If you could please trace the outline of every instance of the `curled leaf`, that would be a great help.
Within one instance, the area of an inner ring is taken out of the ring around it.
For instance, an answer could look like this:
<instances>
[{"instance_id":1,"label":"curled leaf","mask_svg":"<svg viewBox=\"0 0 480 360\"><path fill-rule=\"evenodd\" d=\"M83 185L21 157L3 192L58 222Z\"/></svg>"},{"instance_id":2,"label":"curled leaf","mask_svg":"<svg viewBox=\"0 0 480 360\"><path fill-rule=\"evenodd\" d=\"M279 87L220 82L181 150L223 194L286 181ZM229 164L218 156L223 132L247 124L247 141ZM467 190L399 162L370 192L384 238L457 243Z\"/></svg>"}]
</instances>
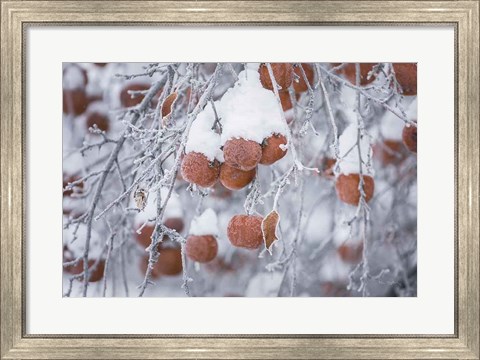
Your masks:
<instances>
[{"instance_id":1,"label":"curled leaf","mask_svg":"<svg viewBox=\"0 0 480 360\"><path fill-rule=\"evenodd\" d=\"M161 108L162 122L163 126L166 126L171 116L174 104L177 100L178 96L177 92L172 93L166 97L162 104Z\"/></svg>"},{"instance_id":2,"label":"curled leaf","mask_svg":"<svg viewBox=\"0 0 480 360\"><path fill-rule=\"evenodd\" d=\"M146 190L142 188L137 188L134 193L134 200L138 209L142 212L145 208L147 202L148 194Z\"/></svg>"},{"instance_id":3,"label":"curled leaf","mask_svg":"<svg viewBox=\"0 0 480 360\"><path fill-rule=\"evenodd\" d=\"M272 244L278 239L277 232L277 228L280 220L280 216L276 210L272 210L263 220L261 225L265 246L268 252L272 255L271 248Z\"/></svg>"}]
</instances>

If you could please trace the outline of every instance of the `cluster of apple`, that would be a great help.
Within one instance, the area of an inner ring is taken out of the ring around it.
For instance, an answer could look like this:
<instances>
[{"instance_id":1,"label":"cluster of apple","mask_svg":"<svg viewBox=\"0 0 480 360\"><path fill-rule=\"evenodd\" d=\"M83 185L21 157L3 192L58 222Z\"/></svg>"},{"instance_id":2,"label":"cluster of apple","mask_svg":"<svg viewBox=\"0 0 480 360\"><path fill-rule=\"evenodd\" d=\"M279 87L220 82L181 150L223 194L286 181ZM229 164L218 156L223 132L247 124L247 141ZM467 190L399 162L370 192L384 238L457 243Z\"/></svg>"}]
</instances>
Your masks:
<instances>
[{"instance_id":1,"label":"cluster of apple","mask_svg":"<svg viewBox=\"0 0 480 360\"><path fill-rule=\"evenodd\" d=\"M281 87L278 92L281 101L282 109L285 111L292 109L293 105L289 90L289 88L292 84L296 100L298 100L301 94L308 90L308 86L304 79L303 72L311 86L314 80L314 71L312 66L307 63L302 63L297 66L293 66L287 63L272 63L271 66L273 74L278 85ZM260 73L260 79L264 88L268 89L273 91L273 85L269 75L268 68L266 65L262 64L259 69Z\"/></svg>"},{"instance_id":2,"label":"cluster of apple","mask_svg":"<svg viewBox=\"0 0 480 360\"><path fill-rule=\"evenodd\" d=\"M285 156L286 150L281 149L280 145L286 145L287 141L284 135L277 134L273 134L261 144L241 138L228 140L223 147L223 153L225 162L220 164L218 160L211 161L203 154L195 152L188 153L183 157L181 168L183 178L188 181L199 186L207 188L215 185L219 179L224 187L231 190L239 190L247 186L254 178L256 174L258 164L266 165L270 165L274 163Z\"/></svg>"},{"instance_id":3,"label":"cluster of apple","mask_svg":"<svg viewBox=\"0 0 480 360\"><path fill-rule=\"evenodd\" d=\"M226 188L230 190L239 190L247 186L254 178L256 174L258 164L267 165L271 165L285 156L287 152L281 146L287 144L286 136L279 134L274 134L264 140L262 144L257 143L254 141L241 138L228 140L223 147L223 154L225 162L221 163L217 160L209 161L207 157L201 153L193 152L187 153L183 159L181 169L183 178L192 183L202 187L212 187L219 181Z\"/></svg>"},{"instance_id":4,"label":"cluster of apple","mask_svg":"<svg viewBox=\"0 0 480 360\"><path fill-rule=\"evenodd\" d=\"M185 248L187 257L194 261L201 263L206 263L211 261L216 257L218 250L217 238L218 234L216 214L211 209L207 209L199 216L195 217L192 221L187 239ZM158 278L161 276L174 276L179 274L182 270L181 247L177 244L172 242L165 236L162 242L160 242L157 248L160 255L157 261L153 266L151 273L152 278ZM140 233L136 233L136 240L144 249L151 245L151 239L154 229L154 225L146 225ZM184 222L182 217L168 217L164 222L165 226L180 233L184 230ZM144 255L141 260L140 269L142 273L146 272L149 261L149 255Z\"/></svg>"},{"instance_id":5,"label":"cluster of apple","mask_svg":"<svg viewBox=\"0 0 480 360\"><path fill-rule=\"evenodd\" d=\"M393 84L403 96L410 97L417 95L417 63L391 63L391 70L395 75L396 82ZM379 70L378 68L379 64L373 63L360 63L360 85L365 86L370 84L375 80ZM402 135L404 146L413 153L417 153L417 127L412 125L408 125L404 127ZM344 76L349 81L355 85L355 64L348 64L340 68L338 72ZM395 159L391 156L392 152L397 152L401 151L399 142L385 142L386 147L391 148L390 157L388 151L381 156L386 156L385 163L393 163ZM338 66L341 64L332 64L332 66Z\"/></svg>"},{"instance_id":6,"label":"cluster of apple","mask_svg":"<svg viewBox=\"0 0 480 360\"><path fill-rule=\"evenodd\" d=\"M417 153L417 126L408 124L395 132L391 138L386 138L380 143L375 145L373 149L373 154L384 166L392 164L397 165L401 163L408 156L408 152ZM361 195L359 187L360 179L360 174L356 173L343 174L341 173L334 177L333 170L336 163L335 159L329 158L325 158L321 168L321 173L326 177L335 178L335 185L337 194L339 199L344 202L351 205L358 205ZM414 98L417 93L417 65L412 63L393 63L391 66L391 72L395 74L396 81L394 84L402 95L404 95L408 102L415 102ZM360 86L366 86L372 83L376 78L380 70L379 64L373 63L362 63L360 66ZM356 77L355 64L332 64L338 74L342 76L352 84L356 84ZM367 202L373 197L374 189L374 181L373 177L367 174L363 174L363 190L365 198ZM394 121L400 124L400 120L389 112L384 120L390 125ZM415 114L411 120L416 123L416 112ZM416 102L412 107L416 109Z\"/></svg>"},{"instance_id":7,"label":"cluster of apple","mask_svg":"<svg viewBox=\"0 0 480 360\"><path fill-rule=\"evenodd\" d=\"M279 87L278 91L283 111L289 111L292 107L292 103L289 90L292 83L297 100L301 93L309 90L300 67L302 67L309 82L312 83L314 78L313 68L308 64L301 64L297 67L287 63L271 63L271 69L276 82ZM230 241L234 246L250 249L258 249L264 241L264 235L262 229L262 225L264 218L258 215L234 215L227 226L227 234ZM266 140L268 145L262 149L264 152L260 160L260 164L273 164L277 159L284 156L282 145L286 145L286 138L281 135L276 137L274 136ZM261 83L265 89L274 91L273 84L267 65L261 64L259 70ZM236 166L242 166L238 162L237 157L225 154L225 160L230 159ZM293 81L295 76L298 81ZM265 148L267 151L265 155Z\"/></svg>"},{"instance_id":8,"label":"cluster of apple","mask_svg":"<svg viewBox=\"0 0 480 360\"><path fill-rule=\"evenodd\" d=\"M287 140L285 136L277 133L265 138L261 143L242 138L234 138L227 140L222 149L224 160L223 164L217 160L211 161L203 154L196 152L187 153L182 162L182 174L185 180L202 187L213 187L218 179L224 187L231 190L239 190L248 185L255 178L257 165L271 165L285 156ZM279 92L284 112L292 107L288 88L293 84L296 95L307 90L307 85L301 76L299 68L295 68L290 64L280 64L272 64L272 68L275 79L280 87ZM264 88L273 91L272 85L266 65L261 65L259 70L261 82ZM313 81L313 68L307 64L301 64L310 81ZM295 72L299 78L299 82L293 82Z\"/></svg>"},{"instance_id":9,"label":"cluster of apple","mask_svg":"<svg viewBox=\"0 0 480 360\"><path fill-rule=\"evenodd\" d=\"M416 136L418 128L414 125L406 125L392 113L387 111L380 121L379 131L382 136L382 140L373 146L373 156L384 166L400 166L410 153L416 153L417 141ZM416 122L417 64L405 64L393 63L390 70L395 73L396 85L404 96L403 100L406 105L406 119ZM360 202L361 194L359 186L360 182L360 174L356 173L344 174L340 173L335 177L333 170L336 164L335 159L326 158L323 167L323 176L335 179L335 186L338 198L345 203L356 206ZM342 242L336 249L337 256L335 259L346 266L359 263L363 256L363 241ZM360 64L360 86L365 86L370 84L375 80L379 64ZM373 174L363 173L363 191L364 199L367 203L373 196L375 185ZM351 83L355 85L355 64L348 64L341 67L340 73ZM338 296L337 291L345 286L338 287L335 282L325 283L324 294ZM343 267L340 264L336 266Z\"/></svg>"},{"instance_id":10,"label":"cluster of apple","mask_svg":"<svg viewBox=\"0 0 480 360\"><path fill-rule=\"evenodd\" d=\"M212 164L203 154L193 152L186 154L182 162L182 175L185 180L203 187L211 187L219 180L224 187L231 190L239 190L248 185L254 178L257 172L256 168L258 164L274 163L285 155L286 151L281 150L278 144L287 144L284 136L273 135L266 142L263 148L258 144L250 140L240 139L234 139L227 141L223 150L224 152L225 162L220 165L216 159ZM233 245L253 249L258 248L263 241L261 226L263 218L255 215L235 215L228 225L228 236ZM214 237L201 239L197 237L189 237L188 242L190 253L189 257L198 262L207 262L213 259L217 252L209 249L214 249ZM192 254L201 252L203 247L206 256L197 256Z\"/></svg>"},{"instance_id":11,"label":"cluster of apple","mask_svg":"<svg viewBox=\"0 0 480 360\"><path fill-rule=\"evenodd\" d=\"M285 135L280 133L272 133L260 143L253 140L240 137L228 139L222 147L223 163L215 159L210 161L204 154L197 152L190 152L184 155L181 168L183 178L191 183L204 187L213 187L218 180L224 187L230 190L239 190L250 184L256 175L258 165L271 165L284 157L287 152L287 139ZM228 226L228 236L231 242L235 246L253 249L258 248L263 242L261 227L263 218L256 215L236 215L231 220ZM289 89L293 82L295 91L298 94L307 90L307 86L301 74L301 70L288 63L271 64L276 83L280 86L279 93L283 110L284 112L292 108ZM273 92L272 82L266 65L262 64L258 70L262 87ZM311 82L313 79L313 70L309 64L302 64L305 72ZM294 82L294 73L296 73L299 80Z\"/></svg>"},{"instance_id":12,"label":"cluster of apple","mask_svg":"<svg viewBox=\"0 0 480 360\"><path fill-rule=\"evenodd\" d=\"M85 124L87 129L96 125L101 131L108 131L110 127L110 122L107 114L103 111L99 111L95 104L103 102L103 93L96 91L88 91L96 86L91 86L88 70L77 64L69 64L64 67L63 74L64 81L63 84L63 113L72 116L86 115L86 120ZM90 64L95 67L92 71L100 72L108 64L102 63ZM95 90L99 90L97 87Z\"/></svg>"},{"instance_id":13,"label":"cluster of apple","mask_svg":"<svg viewBox=\"0 0 480 360\"><path fill-rule=\"evenodd\" d=\"M182 163L182 175L185 180L203 187L213 187L219 179L224 187L231 190L241 189L248 185L255 177L258 164L269 165L279 160L286 154L285 147L287 140L283 134L273 134L261 143L241 138L229 139L222 147L224 162L220 163L217 159L211 160L201 153L191 152L186 154ZM370 174L346 173L333 174L335 159L326 159L326 163L322 173L328 177L335 178L335 186L338 198L345 203L352 205L358 205L361 197L367 202L373 197L374 189L374 179ZM309 90L304 75L311 84L314 78L313 68L308 64L303 64L296 66L286 63L272 63L271 69L276 81L283 111L289 111L292 107L291 95L289 89L293 85L294 93L297 99L301 93ZM262 225L263 217L256 215L236 215L230 221L227 231L229 239L234 246L252 249L258 248L263 242ZM416 94L416 64L392 64L392 70L395 74L397 86L404 95L412 96ZM378 69L378 64L360 64L360 86L366 86L375 80ZM416 126L406 126L403 131L403 143L411 152L416 152ZM259 66L260 81L263 87L273 92L273 86L267 65L263 64ZM351 82L355 84L355 64L344 64L337 72ZM389 149L398 151L397 143ZM358 188L361 180L363 184L363 189ZM391 145L387 141L386 146Z\"/></svg>"}]
</instances>

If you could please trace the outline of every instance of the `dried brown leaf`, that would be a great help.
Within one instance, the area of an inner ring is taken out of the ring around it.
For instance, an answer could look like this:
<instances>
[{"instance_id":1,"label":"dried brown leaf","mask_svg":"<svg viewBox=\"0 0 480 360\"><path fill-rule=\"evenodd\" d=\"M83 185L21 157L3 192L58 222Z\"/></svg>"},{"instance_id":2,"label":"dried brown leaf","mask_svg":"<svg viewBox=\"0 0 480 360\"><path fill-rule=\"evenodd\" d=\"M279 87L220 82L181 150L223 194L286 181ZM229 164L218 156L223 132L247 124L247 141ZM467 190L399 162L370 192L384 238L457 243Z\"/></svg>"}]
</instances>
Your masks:
<instances>
[{"instance_id":1,"label":"dried brown leaf","mask_svg":"<svg viewBox=\"0 0 480 360\"><path fill-rule=\"evenodd\" d=\"M142 211L144 210L146 205L148 194L146 190L141 188L138 188L134 193L134 198L137 208Z\"/></svg>"},{"instance_id":2,"label":"dried brown leaf","mask_svg":"<svg viewBox=\"0 0 480 360\"><path fill-rule=\"evenodd\" d=\"M276 210L272 210L262 221L262 230L265 246L271 255L271 247L274 242L278 239L277 233L277 229L280 218L280 216Z\"/></svg>"},{"instance_id":3,"label":"dried brown leaf","mask_svg":"<svg viewBox=\"0 0 480 360\"><path fill-rule=\"evenodd\" d=\"M172 93L166 97L162 104L161 109L162 121L164 127L168 124L168 119L169 121L173 108L174 104L177 100L178 96L177 92Z\"/></svg>"}]
</instances>

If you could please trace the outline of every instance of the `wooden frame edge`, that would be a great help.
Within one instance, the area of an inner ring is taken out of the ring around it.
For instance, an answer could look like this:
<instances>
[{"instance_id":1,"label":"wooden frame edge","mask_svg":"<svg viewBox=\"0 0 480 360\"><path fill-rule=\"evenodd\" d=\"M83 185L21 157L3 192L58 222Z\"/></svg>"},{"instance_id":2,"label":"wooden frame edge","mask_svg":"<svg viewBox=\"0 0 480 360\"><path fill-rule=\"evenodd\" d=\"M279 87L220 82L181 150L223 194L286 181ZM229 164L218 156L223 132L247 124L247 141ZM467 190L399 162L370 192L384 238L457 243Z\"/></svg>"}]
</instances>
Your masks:
<instances>
[{"instance_id":1,"label":"wooden frame edge","mask_svg":"<svg viewBox=\"0 0 480 360\"><path fill-rule=\"evenodd\" d=\"M437 16L443 8L443 18L458 24L458 148L458 188L466 190L458 195L458 270L458 337L448 339L399 337L394 339L352 338L322 338L316 345L312 345L312 340L292 337L288 339L272 338L148 338L142 339L142 346L135 344L135 337L86 338L30 338L22 332L22 265L18 258L22 253L22 233L12 231L23 228L23 190L24 156L17 143L22 137L22 93L22 24L30 21L48 22L49 16L55 16L60 22L76 19L86 6L101 12L89 18L93 21L101 21L113 16L121 22L135 19L136 14L128 13L128 2L117 3L114 12L107 14L107 4L102 2L85 2L80 7L76 1L1 1L1 31L2 35L1 54L1 171L1 287L0 294L1 314L0 355L1 359L58 358L133 358L143 357L160 358L185 357L198 358L229 357L242 358L257 357L270 358L282 351L282 357L377 358L442 358L479 359L479 197L479 142L479 1L440 1L394 2L410 4L402 8L403 16L413 9L419 12L412 15L412 21ZM199 8L212 13L211 22L223 22L231 2L161 2L168 5L165 14L154 13L146 22L163 16L179 19L197 14ZM238 14L239 19L255 6L258 16L274 15L276 19L289 19L275 2L263 2L260 12L254 1L236 3L246 12ZM387 11L377 2L362 1L359 8L363 11L356 19L367 22L374 12ZM299 1L294 3L311 6L314 2L323 7L347 2ZM352 12L338 15L337 20L348 22L348 17L356 14ZM305 13L305 22L311 21L313 14ZM206 21L203 14L194 18L199 22ZM124 351L112 353L113 347L121 347ZM137 9L149 5L136 3ZM234 348L235 354L227 353ZM162 348L163 353L158 353L158 348Z\"/></svg>"}]
</instances>

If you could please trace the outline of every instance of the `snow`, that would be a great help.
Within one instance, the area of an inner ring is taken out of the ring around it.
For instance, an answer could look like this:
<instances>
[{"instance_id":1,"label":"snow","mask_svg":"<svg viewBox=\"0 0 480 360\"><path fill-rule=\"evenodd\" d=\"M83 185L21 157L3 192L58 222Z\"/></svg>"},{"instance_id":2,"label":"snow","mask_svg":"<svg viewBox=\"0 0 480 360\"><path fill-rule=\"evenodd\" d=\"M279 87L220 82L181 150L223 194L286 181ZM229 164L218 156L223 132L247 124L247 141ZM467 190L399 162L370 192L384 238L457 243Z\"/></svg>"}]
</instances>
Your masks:
<instances>
[{"instance_id":1,"label":"snow","mask_svg":"<svg viewBox=\"0 0 480 360\"><path fill-rule=\"evenodd\" d=\"M322 269L320 271L320 278L322 281L335 282L342 282L347 280L351 269L350 265L344 263L338 255L330 256L324 258Z\"/></svg>"},{"instance_id":2,"label":"snow","mask_svg":"<svg viewBox=\"0 0 480 360\"><path fill-rule=\"evenodd\" d=\"M341 90L341 97L339 100L340 109L345 113L345 116L350 123L355 123L357 120L357 113L352 109L356 109L356 99L357 91L347 86L343 86Z\"/></svg>"},{"instance_id":3,"label":"snow","mask_svg":"<svg viewBox=\"0 0 480 360\"><path fill-rule=\"evenodd\" d=\"M76 234L77 238L76 240L72 242L74 235L75 226L72 226L67 229L63 229L63 243L68 246L69 250L74 254L72 255L76 258L82 256L85 248L85 242L87 231L87 225L81 223ZM101 238L97 232L92 229L89 250L89 258L94 259L99 258L102 254L104 242L102 244Z\"/></svg>"},{"instance_id":4,"label":"snow","mask_svg":"<svg viewBox=\"0 0 480 360\"><path fill-rule=\"evenodd\" d=\"M77 89L84 88L85 84L85 80L84 73L81 67L75 65L71 65L64 68L63 83L63 89L68 90L72 90Z\"/></svg>"},{"instance_id":5,"label":"snow","mask_svg":"<svg viewBox=\"0 0 480 360\"><path fill-rule=\"evenodd\" d=\"M406 100L409 104L408 108L406 111L407 118L408 120L417 121L417 96L409 96L404 98L406 99Z\"/></svg>"},{"instance_id":6,"label":"snow","mask_svg":"<svg viewBox=\"0 0 480 360\"><path fill-rule=\"evenodd\" d=\"M217 216L213 209L207 208L201 215L196 217L192 220L190 230L190 234L196 236L209 235L213 235L217 236L219 232L218 225L218 221Z\"/></svg>"},{"instance_id":7,"label":"snow","mask_svg":"<svg viewBox=\"0 0 480 360\"><path fill-rule=\"evenodd\" d=\"M82 65L88 72L88 82L86 86L86 91L87 95L92 96L103 96L103 89L108 87L102 86L102 82L105 77L103 76L105 69L96 65L92 63L87 63Z\"/></svg>"},{"instance_id":8,"label":"snow","mask_svg":"<svg viewBox=\"0 0 480 360\"><path fill-rule=\"evenodd\" d=\"M71 154L67 157L63 159L63 172L67 175L73 175L81 173L85 163L84 158L80 153L76 152Z\"/></svg>"},{"instance_id":9,"label":"snow","mask_svg":"<svg viewBox=\"0 0 480 360\"><path fill-rule=\"evenodd\" d=\"M403 121L390 111L386 111L385 114L380 121L380 131L382 135L385 140L389 140L402 141L402 134L403 128L405 124Z\"/></svg>"},{"instance_id":10,"label":"snow","mask_svg":"<svg viewBox=\"0 0 480 360\"><path fill-rule=\"evenodd\" d=\"M375 181L375 192L379 195L375 197L375 202L384 209L391 209L394 207L397 195L392 187L391 183L385 179L377 178ZM379 214L378 219L385 219L392 214L390 212L386 212L383 214Z\"/></svg>"},{"instance_id":11,"label":"snow","mask_svg":"<svg viewBox=\"0 0 480 360\"><path fill-rule=\"evenodd\" d=\"M115 81L118 79L113 79L110 85L109 86L109 90L104 96L105 100L110 104L111 109L118 109L122 108L121 99L121 93L123 89L126 85L125 86L126 82L119 81Z\"/></svg>"},{"instance_id":12,"label":"snow","mask_svg":"<svg viewBox=\"0 0 480 360\"><path fill-rule=\"evenodd\" d=\"M195 152L202 153L207 157L210 162L216 159L223 163L223 154L220 148L220 135L215 132L212 128L215 121L215 117L212 105L209 102L205 107L202 112L199 113L192 125L186 147L186 153Z\"/></svg>"},{"instance_id":13,"label":"snow","mask_svg":"<svg viewBox=\"0 0 480 360\"><path fill-rule=\"evenodd\" d=\"M277 297L278 293L281 283L283 279L283 274L280 272L267 272L263 273L258 273L257 275L253 276L249 283L245 292L245 296L250 297Z\"/></svg>"},{"instance_id":14,"label":"snow","mask_svg":"<svg viewBox=\"0 0 480 360\"><path fill-rule=\"evenodd\" d=\"M219 232L217 238L218 245L218 249L217 258L223 258L230 259L235 251L235 249L228 240L227 231L228 224L233 214L224 208L218 208L218 200L214 200L208 203L213 207L217 206L217 213Z\"/></svg>"},{"instance_id":15,"label":"snow","mask_svg":"<svg viewBox=\"0 0 480 360\"><path fill-rule=\"evenodd\" d=\"M391 140L402 141L402 132L405 125L404 121L397 117L396 115L389 111L386 111L383 117L380 122L380 131L383 136L386 140ZM403 102L399 105L405 109L406 116L408 120L415 121L417 120L417 96L405 96Z\"/></svg>"},{"instance_id":16,"label":"snow","mask_svg":"<svg viewBox=\"0 0 480 360\"><path fill-rule=\"evenodd\" d=\"M286 135L288 131L287 126L283 118L281 108L273 92L264 88L261 84L258 71L254 70L247 66L247 69L243 71L238 75L239 79L233 88L230 88L218 102L217 108L222 122L223 130L221 137L221 145L233 138L243 138L247 140L252 140L260 144L262 143L264 139L274 134L279 134Z\"/></svg>"},{"instance_id":17,"label":"snow","mask_svg":"<svg viewBox=\"0 0 480 360\"><path fill-rule=\"evenodd\" d=\"M352 124L347 127L339 138L339 153L340 157L339 164L339 173L346 174L359 173L360 165L357 143L358 129L356 124ZM363 174L373 176L373 170L371 167L367 167L364 163L371 159L372 151L369 137L365 134L360 140L360 151L363 162L362 169Z\"/></svg>"},{"instance_id":18,"label":"snow","mask_svg":"<svg viewBox=\"0 0 480 360\"><path fill-rule=\"evenodd\" d=\"M274 134L286 135L288 131L287 126L282 116L282 110L273 92L264 88L261 84L258 71L258 63L247 64L247 68L238 75L239 79L234 86L227 91L220 100L215 101L215 108L222 125L222 135L217 134L212 128L215 118L212 105L208 103L193 122L186 148L186 152L198 152L203 154L211 161L216 159L223 163L223 154L220 148L227 141L234 138L241 138L254 141L261 144L264 139Z\"/></svg>"},{"instance_id":19,"label":"snow","mask_svg":"<svg viewBox=\"0 0 480 360\"><path fill-rule=\"evenodd\" d=\"M144 210L140 212L136 215L135 221L137 225L141 225L148 220L156 217L157 209L157 195L155 191L151 191L148 195L147 202ZM164 215L164 218L183 218L183 211L182 206L179 195L173 191L167 205ZM162 202L164 202L168 193L168 189L164 187L161 190ZM132 196L131 207L136 207Z\"/></svg>"},{"instance_id":20,"label":"snow","mask_svg":"<svg viewBox=\"0 0 480 360\"><path fill-rule=\"evenodd\" d=\"M173 192L172 192L171 196L168 202L165 212L165 218L174 217L183 217L183 211L182 206L179 195L177 193ZM165 201L166 198L168 193L168 189L164 187L164 188L161 189L162 201ZM156 203L156 195L155 198L155 205Z\"/></svg>"},{"instance_id":21,"label":"snow","mask_svg":"<svg viewBox=\"0 0 480 360\"><path fill-rule=\"evenodd\" d=\"M247 63L246 66L247 69L252 70L257 72L258 71L261 64L262 63Z\"/></svg>"},{"instance_id":22,"label":"snow","mask_svg":"<svg viewBox=\"0 0 480 360\"><path fill-rule=\"evenodd\" d=\"M309 220L305 227L305 241L308 243L314 244L320 248L324 246L325 242L329 240L330 224L332 221L334 214L328 206L323 207L318 205L316 208L312 209L312 213L309 217ZM317 195L309 192L307 196L315 197Z\"/></svg>"},{"instance_id":23,"label":"snow","mask_svg":"<svg viewBox=\"0 0 480 360\"><path fill-rule=\"evenodd\" d=\"M94 101L88 105L87 112L90 113L97 113L105 115L108 115L109 111L108 105L106 104L102 101Z\"/></svg>"},{"instance_id":24,"label":"snow","mask_svg":"<svg viewBox=\"0 0 480 360\"><path fill-rule=\"evenodd\" d=\"M295 110L293 108L284 112L287 123L289 123L295 119Z\"/></svg>"}]
</instances>

